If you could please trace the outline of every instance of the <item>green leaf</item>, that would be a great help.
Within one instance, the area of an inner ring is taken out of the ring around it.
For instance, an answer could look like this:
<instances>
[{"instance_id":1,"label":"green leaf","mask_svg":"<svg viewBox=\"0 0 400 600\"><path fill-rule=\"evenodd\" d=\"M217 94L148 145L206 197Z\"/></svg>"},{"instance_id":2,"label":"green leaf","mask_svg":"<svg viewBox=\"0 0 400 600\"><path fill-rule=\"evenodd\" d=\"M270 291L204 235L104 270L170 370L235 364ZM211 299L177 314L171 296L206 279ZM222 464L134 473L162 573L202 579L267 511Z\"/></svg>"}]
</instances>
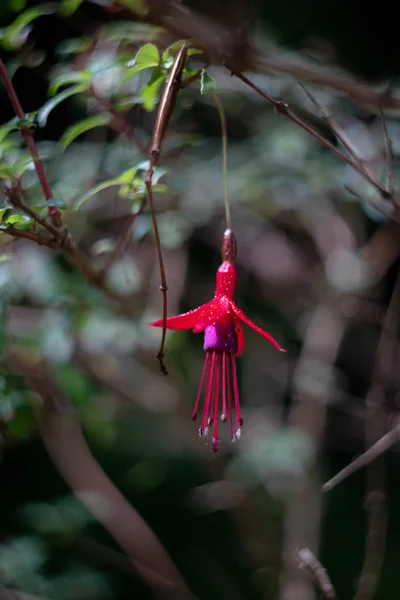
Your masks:
<instances>
[{"instance_id":1,"label":"green leaf","mask_svg":"<svg viewBox=\"0 0 400 600\"><path fill-rule=\"evenodd\" d=\"M54 197L52 198L45 204L49 207L56 207L62 209L66 209L67 207L65 202L64 199L58 197Z\"/></svg>"},{"instance_id":2,"label":"green leaf","mask_svg":"<svg viewBox=\"0 0 400 600\"><path fill-rule=\"evenodd\" d=\"M130 67L124 77L123 82L124 83L132 76L136 73L143 70L148 68L157 67L160 61L160 57L158 49L154 44L148 43L141 47L133 60L127 63L127 66Z\"/></svg>"},{"instance_id":3,"label":"green leaf","mask_svg":"<svg viewBox=\"0 0 400 600\"><path fill-rule=\"evenodd\" d=\"M96 194L105 189L109 187L120 185L126 187L134 185L136 180L135 177L136 172L142 167L137 166L127 170L122 173L117 177L106 181L99 184L95 186L84 195L75 205L74 210L78 210L86 201Z\"/></svg>"},{"instance_id":4,"label":"green leaf","mask_svg":"<svg viewBox=\"0 0 400 600\"><path fill-rule=\"evenodd\" d=\"M159 69L155 69L149 82L142 88L141 95L142 103L145 110L150 112L154 110L158 102L159 96L159 91L167 76Z\"/></svg>"},{"instance_id":5,"label":"green leaf","mask_svg":"<svg viewBox=\"0 0 400 600\"><path fill-rule=\"evenodd\" d=\"M85 202L98 193L103 190L113 186L119 185L119 181L117 177L116 179L111 179L101 183L95 186L88 191L74 206L74 210L78 210Z\"/></svg>"},{"instance_id":6,"label":"green leaf","mask_svg":"<svg viewBox=\"0 0 400 600\"><path fill-rule=\"evenodd\" d=\"M169 189L167 185L163 184L155 184L157 185L153 185L152 188L153 192L163 193L167 193Z\"/></svg>"},{"instance_id":7,"label":"green leaf","mask_svg":"<svg viewBox=\"0 0 400 600\"><path fill-rule=\"evenodd\" d=\"M155 39L161 29L152 25L136 22L116 21L103 26L106 41L125 41L141 43Z\"/></svg>"},{"instance_id":8,"label":"green leaf","mask_svg":"<svg viewBox=\"0 0 400 600\"><path fill-rule=\"evenodd\" d=\"M49 116L51 112L55 107L68 98L79 93L85 92L87 88L84 84L80 84L69 88L61 92L52 98L47 101L38 112L37 121L39 127L44 127L46 124Z\"/></svg>"},{"instance_id":9,"label":"green leaf","mask_svg":"<svg viewBox=\"0 0 400 600\"><path fill-rule=\"evenodd\" d=\"M61 74L54 78L50 84L48 92L50 96L52 96L57 93L60 87L72 83L85 85L85 90L88 87L93 76L93 74L89 71L69 71Z\"/></svg>"},{"instance_id":10,"label":"green leaf","mask_svg":"<svg viewBox=\"0 0 400 600\"><path fill-rule=\"evenodd\" d=\"M70 16L75 12L77 11L81 4L82 4L83 0L62 0L61 3L59 10L60 14L64 16Z\"/></svg>"},{"instance_id":11,"label":"green leaf","mask_svg":"<svg viewBox=\"0 0 400 600\"><path fill-rule=\"evenodd\" d=\"M136 166L125 171L118 177L117 181L122 184L131 183L133 180L138 169Z\"/></svg>"},{"instance_id":12,"label":"green leaf","mask_svg":"<svg viewBox=\"0 0 400 600\"><path fill-rule=\"evenodd\" d=\"M17 13L21 12L26 6L26 0L9 0L9 6Z\"/></svg>"},{"instance_id":13,"label":"green leaf","mask_svg":"<svg viewBox=\"0 0 400 600\"><path fill-rule=\"evenodd\" d=\"M4 223L3 222L4 219L5 221L7 217L12 209L12 207L11 206L7 206L0 209L0 224Z\"/></svg>"},{"instance_id":14,"label":"green leaf","mask_svg":"<svg viewBox=\"0 0 400 600\"><path fill-rule=\"evenodd\" d=\"M146 0L119 0L119 3L129 9L133 12L140 16L145 16L148 12L148 8Z\"/></svg>"},{"instance_id":15,"label":"green leaf","mask_svg":"<svg viewBox=\"0 0 400 600\"><path fill-rule=\"evenodd\" d=\"M127 64L128 67L132 67L138 65L144 65L144 68L149 67L158 66L160 59L159 52L157 46L151 43L147 43L142 46L138 51L134 59Z\"/></svg>"},{"instance_id":16,"label":"green leaf","mask_svg":"<svg viewBox=\"0 0 400 600\"><path fill-rule=\"evenodd\" d=\"M27 230L31 229L34 223L33 219L27 215L17 214L10 214L3 219L3 225L13 225L22 230Z\"/></svg>"},{"instance_id":17,"label":"green leaf","mask_svg":"<svg viewBox=\"0 0 400 600\"><path fill-rule=\"evenodd\" d=\"M212 77L208 75L207 71L204 68L201 73L200 88L201 94L203 95L207 94L216 88L216 80Z\"/></svg>"},{"instance_id":18,"label":"green leaf","mask_svg":"<svg viewBox=\"0 0 400 600\"><path fill-rule=\"evenodd\" d=\"M13 23L4 29L0 38L1 45L8 50L12 50L21 46L25 41L31 29L30 25L32 21L39 17L54 13L57 9L57 5L53 3L44 4L27 9L15 19Z\"/></svg>"},{"instance_id":19,"label":"green leaf","mask_svg":"<svg viewBox=\"0 0 400 600\"><path fill-rule=\"evenodd\" d=\"M91 38L85 37L80 38L74 38L63 40L57 47L56 51L59 56L67 56L71 54L77 54L87 52L92 46L94 42Z\"/></svg>"},{"instance_id":20,"label":"green leaf","mask_svg":"<svg viewBox=\"0 0 400 600\"><path fill-rule=\"evenodd\" d=\"M16 171L14 167L14 165L7 163L2 163L4 164L0 164L0 179L7 180L11 180L15 178L16 176Z\"/></svg>"},{"instance_id":21,"label":"green leaf","mask_svg":"<svg viewBox=\"0 0 400 600\"><path fill-rule=\"evenodd\" d=\"M59 143L62 150L65 151L68 146L79 136L84 133L96 127L106 126L111 118L109 114L100 114L98 115L92 116L84 119L74 124L68 128L64 133Z\"/></svg>"}]
</instances>

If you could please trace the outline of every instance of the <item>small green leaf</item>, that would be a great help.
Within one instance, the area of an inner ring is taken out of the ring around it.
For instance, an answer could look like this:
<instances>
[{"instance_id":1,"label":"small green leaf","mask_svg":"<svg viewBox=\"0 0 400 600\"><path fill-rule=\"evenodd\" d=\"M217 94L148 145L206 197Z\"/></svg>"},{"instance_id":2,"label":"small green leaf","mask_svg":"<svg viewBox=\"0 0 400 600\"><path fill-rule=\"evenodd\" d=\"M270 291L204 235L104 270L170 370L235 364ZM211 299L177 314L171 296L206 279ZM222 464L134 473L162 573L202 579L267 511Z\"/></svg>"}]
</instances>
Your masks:
<instances>
[{"instance_id":1,"label":"small green leaf","mask_svg":"<svg viewBox=\"0 0 400 600\"><path fill-rule=\"evenodd\" d=\"M208 94L210 92L216 88L216 80L212 77L208 75L207 71L204 68L201 73L200 90L202 95Z\"/></svg>"},{"instance_id":2,"label":"small green leaf","mask_svg":"<svg viewBox=\"0 0 400 600\"><path fill-rule=\"evenodd\" d=\"M66 56L72 54L77 54L87 52L92 46L95 41L87 37L83 37L81 38L74 38L63 40L58 46L56 51L58 55L62 56Z\"/></svg>"},{"instance_id":3,"label":"small green leaf","mask_svg":"<svg viewBox=\"0 0 400 600\"><path fill-rule=\"evenodd\" d=\"M85 90L88 87L92 78L93 74L89 71L83 70L85 71L68 71L59 75L54 78L49 87L48 94L52 96L57 93L60 87L72 83L85 85Z\"/></svg>"},{"instance_id":4,"label":"small green leaf","mask_svg":"<svg viewBox=\"0 0 400 600\"><path fill-rule=\"evenodd\" d=\"M70 16L75 12L77 11L81 4L82 4L83 0L62 0L61 3L59 10L59 13L64 16Z\"/></svg>"},{"instance_id":5,"label":"small green leaf","mask_svg":"<svg viewBox=\"0 0 400 600\"><path fill-rule=\"evenodd\" d=\"M152 25L136 22L116 21L103 26L105 37L105 41L122 41L126 40L132 43L136 42L141 43L155 39L157 35L161 30L161 29Z\"/></svg>"},{"instance_id":6,"label":"small green leaf","mask_svg":"<svg viewBox=\"0 0 400 600\"><path fill-rule=\"evenodd\" d=\"M39 127L44 127L52 110L62 102L68 98L79 93L86 92L87 86L82 84L73 86L61 92L52 98L47 101L41 108L38 112L37 121Z\"/></svg>"},{"instance_id":7,"label":"small green leaf","mask_svg":"<svg viewBox=\"0 0 400 600\"><path fill-rule=\"evenodd\" d=\"M148 12L148 8L146 0L119 0L119 3L129 9L133 12L140 16L145 16Z\"/></svg>"},{"instance_id":8,"label":"small green leaf","mask_svg":"<svg viewBox=\"0 0 400 600\"><path fill-rule=\"evenodd\" d=\"M100 114L98 115L92 116L84 119L74 124L68 128L64 133L59 143L61 149L65 151L68 146L79 136L84 133L96 127L106 126L111 118L109 114Z\"/></svg>"},{"instance_id":9,"label":"small green leaf","mask_svg":"<svg viewBox=\"0 0 400 600\"><path fill-rule=\"evenodd\" d=\"M11 214L12 207L11 206L7 206L0 209L0 224L4 223L3 222L3 220L6 220L8 215Z\"/></svg>"},{"instance_id":10,"label":"small green leaf","mask_svg":"<svg viewBox=\"0 0 400 600\"><path fill-rule=\"evenodd\" d=\"M98 193L103 190L113 186L119 185L119 179L112 179L101 183L95 186L88 191L74 206L74 210L78 210L85 202Z\"/></svg>"},{"instance_id":11,"label":"small green leaf","mask_svg":"<svg viewBox=\"0 0 400 600\"><path fill-rule=\"evenodd\" d=\"M27 9L15 19L13 23L4 29L0 38L1 45L8 50L12 50L21 46L25 41L31 29L30 25L32 21L39 17L54 13L57 9L57 5L53 3L44 4Z\"/></svg>"},{"instance_id":12,"label":"small green leaf","mask_svg":"<svg viewBox=\"0 0 400 600\"><path fill-rule=\"evenodd\" d=\"M132 76L136 73L145 69L158 66L160 61L160 57L158 49L154 44L148 43L141 47L133 60L127 63L127 66L130 67L124 77L123 82L124 83Z\"/></svg>"},{"instance_id":13,"label":"small green leaf","mask_svg":"<svg viewBox=\"0 0 400 600\"><path fill-rule=\"evenodd\" d=\"M137 171L137 167L133 167L125 171L118 177L117 181L122 184L131 183L133 180Z\"/></svg>"},{"instance_id":14,"label":"small green leaf","mask_svg":"<svg viewBox=\"0 0 400 600\"><path fill-rule=\"evenodd\" d=\"M15 225L18 229L27 230L31 229L34 223L33 219L27 215L17 214L9 214L3 220L4 225Z\"/></svg>"},{"instance_id":15,"label":"small green leaf","mask_svg":"<svg viewBox=\"0 0 400 600\"><path fill-rule=\"evenodd\" d=\"M67 207L65 202L64 199L63 199L59 197L53 197L47 202L47 206L50 207L56 207L62 209L66 209Z\"/></svg>"},{"instance_id":16,"label":"small green leaf","mask_svg":"<svg viewBox=\"0 0 400 600\"><path fill-rule=\"evenodd\" d=\"M153 192L163 193L167 193L168 191L168 186L167 186L164 184L157 184L153 186L152 187Z\"/></svg>"},{"instance_id":17,"label":"small green leaf","mask_svg":"<svg viewBox=\"0 0 400 600\"><path fill-rule=\"evenodd\" d=\"M14 167L14 165L7 163L2 163L4 164L0 164L0 179L7 180L11 180L15 178L16 176L16 171Z\"/></svg>"},{"instance_id":18,"label":"small green leaf","mask_svg":"<svg viewBox=\"0 0 400 600\"><path fill-rule=\"evenodd\" d=\"M187 56L189 57L195 55L203 54L203 50L195 48L189 48L187 52Z\"/></svg>"},{"instance_id":19,"label":"small green leaf","mask_svg":"<svg viewBox=\"0 0 400 600\"><path fill-rule=\"evenodd\" d=\"M155 69L149 82L142 88L141 95L142 103L145 110L149 112L153 111L156 106L158 102L159 96L159 91L167 76L159 69Z\"/></svg>"}]
</instances>

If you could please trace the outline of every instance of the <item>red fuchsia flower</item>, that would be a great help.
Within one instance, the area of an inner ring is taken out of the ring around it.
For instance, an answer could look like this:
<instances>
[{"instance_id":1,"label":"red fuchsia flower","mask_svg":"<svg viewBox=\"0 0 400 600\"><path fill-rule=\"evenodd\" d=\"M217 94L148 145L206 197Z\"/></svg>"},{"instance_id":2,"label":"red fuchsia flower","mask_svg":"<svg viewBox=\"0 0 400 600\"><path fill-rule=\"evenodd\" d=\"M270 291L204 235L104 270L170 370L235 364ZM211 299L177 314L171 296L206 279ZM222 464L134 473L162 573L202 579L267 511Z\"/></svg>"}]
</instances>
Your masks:
<instances>
[{"instance_id":1,"label":"red fuchsia flower","mask_svg":"<svg viewBox=\"0 0 400 600\"><path fill-rule=\"evenodd\" d=\"M233 261L236 257L236 243L234 233L229 229L224 232L222 251L222 263L217 272L216 279L216 288L214 298L209 302L185 313L166 319L166 329L183 330L192 329L196 334L204 330L204 348L206 355L192 417L196 421L202 390L205 382L204 404L199 432L200 436L207 435L209 427L213 425L212 450L217 453L219 446L219 413L221 400L221 421L225 423L229 417L231 441L239 440L243 423L240 408L236 364L235 359L244 351L244 337L242 323L244 323L264 337L281 352L286 352L270 334L259 327L245 315L243 311L237 306L233 299L237 276ZM163 319L150 323L151 326L163 327Z\"/></svg>"}]
</instances>

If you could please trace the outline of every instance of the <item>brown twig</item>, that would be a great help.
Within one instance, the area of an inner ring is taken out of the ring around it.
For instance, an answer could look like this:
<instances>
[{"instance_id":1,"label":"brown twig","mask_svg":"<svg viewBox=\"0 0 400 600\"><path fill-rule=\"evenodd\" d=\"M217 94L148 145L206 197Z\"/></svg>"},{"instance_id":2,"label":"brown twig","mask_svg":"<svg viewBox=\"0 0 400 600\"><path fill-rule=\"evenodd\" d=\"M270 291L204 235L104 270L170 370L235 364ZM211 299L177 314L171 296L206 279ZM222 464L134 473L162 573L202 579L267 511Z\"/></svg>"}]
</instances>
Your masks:
<instances>
[{"instance_id":1,"label":"brown twig","mask_svg":"<svg viewBox=\"0 0 400 600\"><path fill-rule=\"evenodd\" d=\"M29 125L25 124L19 127L20 132L24 139L33 160L36 172L46 200L49 201L54 198L44 170L43 164L39 156L34 138L31 129ZM3 62L0 57L0 76L3 81L4 85L17 117L21 120L25 120L26 117L13 85ZM49 215L55 227L62 227L61 214L57 207L51 206L49 209Z\"/></svg>"},{"instance_id":2,"label":"brown twig","mask_svg":"<svg viewBox=\"0 0 400 600\"><path fill-rule=\"evenodd\" d=\"M309 89L305 85L300 82L298 83L317 110L320 116L327 124L331 129L337 138L343 145L356 162L362 163L364 162L362 158L358 153L334 119L330 111L323 106Z\"/></svg>"},{"instance_id":3,"label":"brown twig","mask_svg":"<svg viewBox=\"0 0 400 600\"><path fill-rule=\"evenodd\" d=\"M355 103L362 106L379 107L389 109L400 109L400 98L387 93L387 90L379 90L371 88L365 80L351 76L339 75L334 74L331 69L323 68L318 68L318 66L305 66L283 57L277 52L269 51L268 55L254 54L252 62L247 68L259 72L267 72L294 77L297 80L314 84L320 87L328 89L350 98Z\"/></svg>"},{"instance_id":4,"label":"brown twig","mask_svg":"<svg viewBox=\"0 0 400 600\"><path fill-rule=\"evenodd\" d=\"M5 364L9 371L21 374L42 398L43 403L39 425L39 432L51 459L61 475L74 492L127 554L131 562L145 581L154 589L157 599L161 589L164 596L179 599L190 597L186 584L169 556L154 533L133 506L130 505L106 474L90 452L74 410L62 390L57 387L52 380L44 362L39 363L16 348L6 356Z\"/></svg>"},{"instance_id":5,"label":"brown twig","mask_svg":"<svg viewBox=\"0 0 400 600\"><path fill-rule=\"evenodd\" d=\"M386 154L387 169L386 174L387 175L386 186L389 192L393 195L394 190L393 183L393 152L391 140L388 131L386 119L384 113L382 109L379 110L382 124L383 131L385 144Z\"/></svg>"},{"instance_id":6,"label":"brown twig","mask_svg":"<svg viewBox=\"0 0 400 600\"><path fill-rule=\"evenodd\" d=\"M374 597L379 581L385 555L387 522L385 490L386 484L385 462L383 454L379 453L373 462L368 463L367 474L368 495L367 499L368 521L368 532L364 562L355 600L369 600ZM377 350L371 386L366 403L367 412L365 426L366 445L370 449L384 436L385 420L384 406L386 389L390 382L393 367L398 321L400 309L400 271L399 271L387 312L384 319L382 331Z\"/></svg>"},{"instance_id":7,"label":"brown twig","mask_svg":"<svg viewBox=\"0 0 400 600\"><path fill-rule=\"evenodd\" d=\"M27 239L36 243L40 245L46 246L53 249L58 248L59 246L58 242L52 238L48 238L36 233L31 232L18 229L12 225L9 226L0 230L0 233L4 233L17 238L22 238Z\"/></svg>"},{"instance_id":8,"label":"brown twig","mask_svg":"<svg viewBox=\"0 0 400 600\"><path fill-rule=\"evenodd\" d=\"M336 593L329 576L326 570L320 562L308 548L301 548L298 552L299 559L301 560L299 567L307 571L312 576L322 595L325 600L336 600Z\"/></svg>"},{"instance_id":9,"label":"brown twig","mask_svg":"<svg viewBox=\"0 0 400 600\"><path fill-rule=\"evenodd\" d=\"M273 105L277 113L284 116L299 126L318 141L326 148L328 149L356 171L367 181L378 190L382 198L391 200L396 205L398 201L366 168L364 164L360 164L339 149L312 127L301 119L292 111L287 103L277 100L262 90L244 75L231 66L227 64L225 66L238 78Z\"/></svg>"},{"instance_id":10,"label":"brown twig","mask_svg":"<svg viewBox=\"0 0 400 600\"><path fill-rule=\"evenodd\" d=\"M326 492L330 491L350 476L359 470L367 466L400 441L400 425L396 425L394 428L382 437L365 452L352 461L352 462L324 484L322 487L322 491Z\"/></svg>"},{"instance_id":11,"label":"brown twig","mask_svg":"<svg viewBox=\"0 0 400 600\"><path fill-rule=\"evenodd\" d=\"M286 511L284 526L282 582L280 598L313 598L312 584L299 573L297 557L298 549L305 546L315 552L318 546L322 500L318 474L327 415L327 409L331 394L330 380L329 376L321 379L321 372L327 373L332 369L345 331L345 319L341 316L336 303L327 292L326 302L315 307L309 322L302 350L293 377L293 398L289 416L289 426L291 430L300 432L312 445L314 452L313 460L303 467L293 481L290 492L285 495Z\"/></svg>"},{"instance_id":12,"label":"brown twig","mask_svg":"<svg viewBox=\"0 0 400 600\"><path fill-rule=\"evenodd\" d=\"M153 199L152 178L154 170L158 163L160 155L162 142L174 107L181 83L181 76L187 54L187 45L183 44L178 53L162 95L158 111L149 154L149 168L145 177L145 181L147 192L147 197L150 210L157 251L160 273L160 289L163 295L163 321L162 336L159 350L157 355L162 373L166 375L169 374L163 362L166 331L167 307L167 291L168 289L159 233Z\"/></svg>"},{"instance_id":13,"label":"brown twig","mask_svg":"<svg viewBox=\"0 0 400 600\"><path fill-rule=\"evenodd\" d=\"M88 92L96 102L100 108L109 114L111 118L107 125L116 133L124 135L129 143L136 145L140 152L145 155L148 153L148 148L138 137L135 133L133 128L127 120L124 115L115 110L107 100L98 93L93 85L88 87Z\"/></svg>"}]
</instances>

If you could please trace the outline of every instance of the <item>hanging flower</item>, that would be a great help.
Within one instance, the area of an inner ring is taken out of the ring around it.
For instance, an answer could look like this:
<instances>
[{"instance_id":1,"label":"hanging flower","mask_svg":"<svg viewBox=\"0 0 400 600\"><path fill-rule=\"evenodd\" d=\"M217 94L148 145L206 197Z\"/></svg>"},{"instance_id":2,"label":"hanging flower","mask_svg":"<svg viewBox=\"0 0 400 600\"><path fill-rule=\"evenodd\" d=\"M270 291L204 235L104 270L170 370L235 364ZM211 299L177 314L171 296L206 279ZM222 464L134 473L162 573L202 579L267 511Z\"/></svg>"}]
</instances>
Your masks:
<instances>
[{"instance_id":1,"label":"hanging flower","mask_svg":"<svg viewBox=\"0 0 400 600\"><path fill-rule=\"evenodd\" d=\"M202 391L205 382L204 404L199 432L200 436L207 435L209 427L213 426L212 435L212 450L217 453L219 446L219 437L218 428L220 416L222 422L229 420L232 441L240 437L243 422L240 409L236 364L235 359L244 351L244 337L242 323L244 323L264 337L281 352L285 352L272 336L250 320L236 304L233 299L237 276L233 260L236 258L236 243L234 233L228 229L224 233L222 252L223 261L217 272L215 294L213 300L191 311L166 319L166 328L173 330L181 330L192 329L196 334L204 330L204 348L206 355L192 418L196 419ZM163 327L163 319L150 323L151 326Z\"/></svg>"}]
</instances>

